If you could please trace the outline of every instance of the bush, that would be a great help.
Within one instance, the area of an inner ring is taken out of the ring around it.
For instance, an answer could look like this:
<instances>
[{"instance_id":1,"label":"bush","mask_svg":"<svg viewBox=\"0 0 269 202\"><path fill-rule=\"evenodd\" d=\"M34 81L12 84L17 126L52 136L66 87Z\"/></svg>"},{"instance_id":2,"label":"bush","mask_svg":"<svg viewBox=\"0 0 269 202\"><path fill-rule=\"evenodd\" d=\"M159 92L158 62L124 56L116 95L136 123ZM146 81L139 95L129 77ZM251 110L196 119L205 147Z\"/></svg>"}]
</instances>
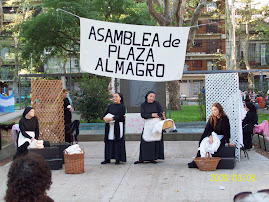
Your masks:
<instances>
[{"instance_id":1,"label":"bush","mask_svg":"<svg viewBox=\"0 0 269 202\"><path fill-rule=\"evenodd\" d=\"M111 102L109 98L112 96L109 93L108 85L110 81L110 78L100 77L95 76L90 78L88 76L84 76L78 83L79 89L80 90L74 93L71 93L71 96L73 103L74 108L81 114L82 119L86 120L89 122L91 122L97 119L101 119L107 107Z\"/></svg>"}]
</instances>

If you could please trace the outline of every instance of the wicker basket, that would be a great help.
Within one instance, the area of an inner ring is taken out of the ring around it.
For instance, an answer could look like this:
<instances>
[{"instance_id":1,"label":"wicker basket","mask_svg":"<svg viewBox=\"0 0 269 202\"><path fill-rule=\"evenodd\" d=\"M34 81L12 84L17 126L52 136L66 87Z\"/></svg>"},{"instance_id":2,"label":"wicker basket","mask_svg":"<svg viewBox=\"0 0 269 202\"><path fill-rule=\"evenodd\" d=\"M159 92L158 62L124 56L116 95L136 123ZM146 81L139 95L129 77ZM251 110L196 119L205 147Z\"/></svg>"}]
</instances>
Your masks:
<instances>
[{"instance_id":1,"label":"wicker basket","mask_svg":"<svg viewBox=\"0 0 269 202\"><path fill-rule=\"evenodd\" d=\"M173 125L173 121L171 120L166 120L166 118L164 114L162 113L164 120L163 127L162 125L162 130L164 130L172 127Z\"/></svg>"},{"instance_id":2,"label":"wicker basket","mask_svg":"<svg viewBox=\"0 0 269 202\"><path fill-rule=\"evenodd\" d=\"M207 157L196 157L194 160L194 161L198 167L200 171L212 171L216 170L217 167L219 162L222 159L219 157L209 157L209 153L207 153Z\"/></svg>"},{"instance_id":3,"label":"wicker basket","mask_svg":"<svg viewBox=\"0 0 269 202\"><path fill-rule=\"evenodd\" d=\"M65 150L64 153L65 171L66 174L77 174L84 173L84 155L85 153L83 149L82 151L84 152L80 154L68 154Z\"/></svg>"}]
</instances>

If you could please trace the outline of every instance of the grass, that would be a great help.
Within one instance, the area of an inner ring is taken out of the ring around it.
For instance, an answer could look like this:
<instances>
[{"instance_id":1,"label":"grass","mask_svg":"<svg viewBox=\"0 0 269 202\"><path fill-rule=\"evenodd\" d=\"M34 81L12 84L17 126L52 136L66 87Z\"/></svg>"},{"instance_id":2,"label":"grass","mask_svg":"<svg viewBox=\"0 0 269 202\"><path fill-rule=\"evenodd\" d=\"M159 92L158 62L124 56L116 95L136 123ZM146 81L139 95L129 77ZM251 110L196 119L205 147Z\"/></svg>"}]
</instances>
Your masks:
<instances>
[{"instance_id":1,"label":"grass","mask_svg":"<svg viewBox=\"0 0 269 202\"><path fill-rule=\"evenodd\" d=\"M171 111L171 118L176 122L191 122L200 121L204 121L201 116L200 114L200 110L199 106L195 106L183 105L181 106L181 110L177 111ZM169 111L167 111L167 116L168 118Z\"/></svg>"},{"instance_id":2,"label":"grass","mask_svg":"<svg viewBox=\"0 0 269 202\"><path fill-rule=\"evenodd\" d=\"M265 120L269 120L269 114L262 113L258 113L258 124L259 124Z\"/></svg>"},{"instance_id":3,"label":"grass","mask_svg":"<svg viewBox=\"0 0 269 202\"><path fill-rule=\"evenodd\" d=\"M182 109L177 111L171 111L171 118L176 122L191 122L200 121L204 121L201 116L200 114L200 110L199 106L197 106L181 105ZM258 113L258 124L265 120L269 120L269 114L262 113ZM169 111L167 111L167 116L168 118Z\"/></svg>"}]
</instances>

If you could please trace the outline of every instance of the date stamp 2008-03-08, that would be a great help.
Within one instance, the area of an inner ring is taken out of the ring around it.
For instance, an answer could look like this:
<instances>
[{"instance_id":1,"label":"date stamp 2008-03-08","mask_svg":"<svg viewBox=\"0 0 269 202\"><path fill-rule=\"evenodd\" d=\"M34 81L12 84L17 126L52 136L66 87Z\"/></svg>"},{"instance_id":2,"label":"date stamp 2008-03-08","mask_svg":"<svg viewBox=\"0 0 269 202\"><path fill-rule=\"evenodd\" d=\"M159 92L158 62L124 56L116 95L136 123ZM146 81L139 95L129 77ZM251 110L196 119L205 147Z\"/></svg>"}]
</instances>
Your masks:
<instances>
[{"instance_id":1,"label":"date stamp 2008-03-08","mask_svg":"<svg viewBox=\"0 0 269 202\"><path fill-rule=\"evenodd\" d=\"M245 175L237 174L210 174L210 181L214 181L227 182L233 181L234 182L245 182L243 181L251 182L255 182L256 178L255 180L255 174L243 174Z\"/></svg>"}]
</instances>

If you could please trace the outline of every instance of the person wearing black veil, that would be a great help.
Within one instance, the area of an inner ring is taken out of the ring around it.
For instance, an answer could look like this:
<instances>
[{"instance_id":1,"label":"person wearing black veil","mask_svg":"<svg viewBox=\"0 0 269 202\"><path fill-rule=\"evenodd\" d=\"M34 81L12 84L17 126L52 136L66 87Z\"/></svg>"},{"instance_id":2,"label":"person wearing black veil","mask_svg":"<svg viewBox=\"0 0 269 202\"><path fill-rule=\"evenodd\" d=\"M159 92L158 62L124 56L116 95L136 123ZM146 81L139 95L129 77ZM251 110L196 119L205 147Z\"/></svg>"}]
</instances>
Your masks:
<instances>
[{"instance_id":1,"label":"person wearing black veil","mask_svg":"<svg viewBox=\"0 0 269 202\"><path fill-rule=\"evenodd\" d=\"M24 155L28 153L28 147L34 139L38 140L39 134L39 125L37 117L35 116L35 112L33 108L31 107L26 107L23 113L23 117L20 119L19 124L20 132L17 138L17 152L13 158L14 159L18 157L19 156Z\"/></svg>"},{"instance_id":2,"label":"person wearing black veil","mask_svg":"<svg viewBox=\"0 0 269 202\"><path fill-rule=\"evenodd\" d=\"M253 134L253 130L255 123L256 125L258 121L258 117L256 111L256 107L250 102L246 102L244 106L247 112L246 116L243 121L242 123L243 131L243 140L244 148L247 149L251 149L252 147L252 140L251 135Z\"/></svg>"},{"instance_id":3,"label":"person wearing black veil","mask_svg":"<svg viewBox=\"0 0 269 202\"><path fill-rule=\"evenodd\" d=\"M105 144L105 160L100 164L103 164L110 163L111 159L115 159L116 160L115 164L120 164L120 162L126 162L125 137L124 139L125 130L124 132L125 116L124 118L125 112L125 107L123 97L124 96L120 93L116 93L114 94L113 95L113 101L114 103L109 105L105 113L104 114L103 120L106 122L105 127L105 136L104 140Z\"/></svg>"},{"instance_id":4,"label":"person wearing black veil","mask_svg":"<svg viewBox=\"0 0 269 202\"><path fill-rule=\"evenodd\" d=\"M145 97L145 102L141 104L141 117L145 119L145 123L143 129L140 144L140 148L139 161L134 162L134 164L143 163L145 162L143 161L148 161L154 164L157 164L156 160L159 159L164 159L164 150L163 135L162 133L156 134L158 133L152 133L152 129L153 125L160 121L160 118L163 117L162 114L163 111L161 106L159 102L155 101L155 92L151 91L148 91Z\"/></svg>"}]
</instances>

